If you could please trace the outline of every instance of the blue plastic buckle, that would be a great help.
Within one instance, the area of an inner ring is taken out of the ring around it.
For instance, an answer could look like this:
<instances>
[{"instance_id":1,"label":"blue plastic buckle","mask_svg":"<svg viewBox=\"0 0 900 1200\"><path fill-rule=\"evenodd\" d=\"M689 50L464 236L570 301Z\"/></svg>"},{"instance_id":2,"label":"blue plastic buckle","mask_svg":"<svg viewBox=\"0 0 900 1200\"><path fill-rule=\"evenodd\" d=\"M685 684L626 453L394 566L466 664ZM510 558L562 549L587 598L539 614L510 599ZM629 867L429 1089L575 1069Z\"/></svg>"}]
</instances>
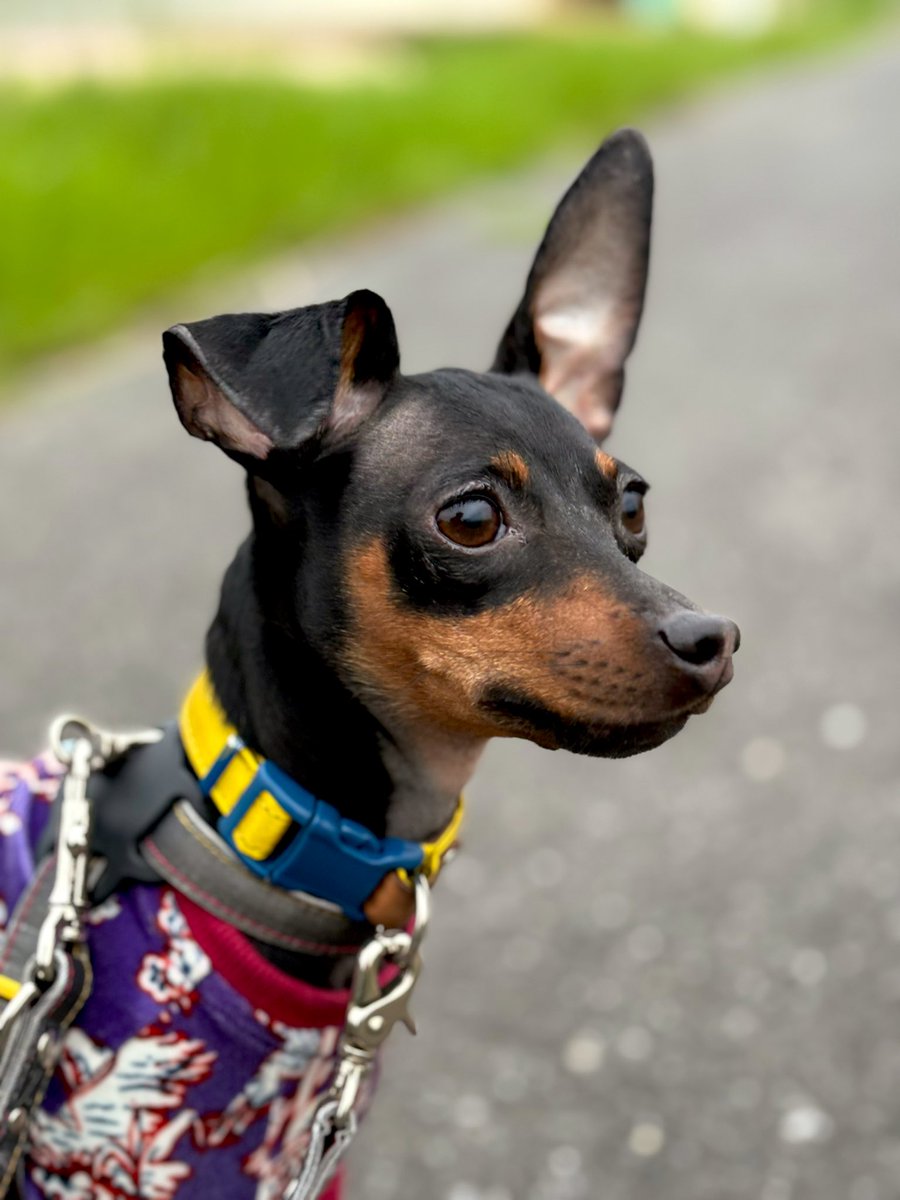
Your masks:
<instances>
[{"instance_id":1,"label":"blue plastic buckle","mask_svg":"<svg viewBox=\"0 0 900 1200\"><path fill-rule=\"evenodd\" d=\"M387 873L400 869L415 872L425 858L420 843L392 837L378 838L362 824L343 818L334 807L312 795L269 760L261 760L253 779L230 811L219 818L216 829L253 873L276 886L308 893L339 905L350 918L366 920L362 906ZM262 793L267 791L290 816L298 828L288 846L275 857L255 861L234 845L234 833L243 818ZM233 736L199 785L207 796L243 743Z\"/></svg>"}]
</instances>

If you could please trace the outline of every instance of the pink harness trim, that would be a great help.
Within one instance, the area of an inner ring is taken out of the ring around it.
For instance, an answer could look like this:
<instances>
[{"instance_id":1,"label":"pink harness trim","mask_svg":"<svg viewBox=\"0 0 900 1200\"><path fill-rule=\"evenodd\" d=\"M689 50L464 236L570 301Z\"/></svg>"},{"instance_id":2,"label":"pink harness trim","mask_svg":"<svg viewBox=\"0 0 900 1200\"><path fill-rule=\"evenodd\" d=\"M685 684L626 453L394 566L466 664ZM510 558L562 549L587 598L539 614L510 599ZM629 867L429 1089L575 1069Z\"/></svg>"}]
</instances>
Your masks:
<instances>
[{"instance_id":1,"label":"pink harness trim","mask_svg":"<svg viewBox=\"0 0 900 1200\"><path fill-rule=\"evenodd\" d=\"M349 989L328 989L318 988L289 976L277 969L260 954L240 931L218 919L179 892L178 903L194 938L207 955L218 973L253 1006L261 1008L275 1018L295 1027L322 1028L343 1025L345 1011L350 997Z\"/></svg>"}]
</instances>

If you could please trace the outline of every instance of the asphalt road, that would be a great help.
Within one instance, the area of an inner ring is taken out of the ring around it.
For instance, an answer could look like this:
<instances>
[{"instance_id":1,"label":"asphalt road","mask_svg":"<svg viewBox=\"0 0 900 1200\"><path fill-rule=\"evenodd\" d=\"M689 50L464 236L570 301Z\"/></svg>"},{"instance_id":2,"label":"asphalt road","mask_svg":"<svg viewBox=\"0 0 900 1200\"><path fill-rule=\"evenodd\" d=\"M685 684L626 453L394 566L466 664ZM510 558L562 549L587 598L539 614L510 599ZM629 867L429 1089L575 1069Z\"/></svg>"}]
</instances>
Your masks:
<instances>
[{"instance_id":1,"label":"asphalt road","mask_svg":"<svg viewBox=\"0 0 900 1200\"><path fill-rule=\"evenodd\" d=\"M612 449L651 478L649 570L705 605L738 618L745 634L734 685L672 744L628 763L593 762L512 743L495 745L472 788L467 849L442 884L417 1009L420 1038L396 1034L378 1103L355 1152L353 1200L417 1197L454 1200L894 1200L900 1196L900 814L898 704L900 257L900 44L896 39L760 79L652 122L649 132L659 168L658 218L650 302ZM41 744L43 721L64 702L115 723L169 714L197 663L220 572L246 523L237 469L182 434L167 400L154 333L72 367L0 418L0 500L4 586L0 595L0 724L3 746L23 752ZM159 326L224 307L297 304L370 285L394 306L406 367L485 364L514 299L543 219L588 146L343 246L303 254L238 281L230 292L161 314Z\"/></svg>"}]
</instances>

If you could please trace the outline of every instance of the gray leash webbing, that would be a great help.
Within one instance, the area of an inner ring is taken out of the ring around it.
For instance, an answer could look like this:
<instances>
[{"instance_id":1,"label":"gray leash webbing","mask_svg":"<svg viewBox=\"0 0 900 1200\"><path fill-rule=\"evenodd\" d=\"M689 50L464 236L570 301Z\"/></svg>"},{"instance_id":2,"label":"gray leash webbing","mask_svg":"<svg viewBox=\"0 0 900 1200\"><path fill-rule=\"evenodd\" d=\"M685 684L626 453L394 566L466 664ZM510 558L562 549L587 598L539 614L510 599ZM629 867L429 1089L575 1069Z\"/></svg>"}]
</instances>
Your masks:
<instances>
[{"instance_id":1,"label":"gray leash webbing","mask_svg":"<svg viewBox=\"0 0 900 1200\"><path fill-rule=\"evenodd\" d=\"M283 1200L315 1200L336 1169L357 1131L357 1119L352 1111L345 1126L335 1125L335 1118L338 1108L338 1099L332 1099L319 1106L313 1117L310 1138L301 1173L284 1194ZM328 1138L332 1139L330 1146L326 1149Z\"/></svg>"}]
</instances>

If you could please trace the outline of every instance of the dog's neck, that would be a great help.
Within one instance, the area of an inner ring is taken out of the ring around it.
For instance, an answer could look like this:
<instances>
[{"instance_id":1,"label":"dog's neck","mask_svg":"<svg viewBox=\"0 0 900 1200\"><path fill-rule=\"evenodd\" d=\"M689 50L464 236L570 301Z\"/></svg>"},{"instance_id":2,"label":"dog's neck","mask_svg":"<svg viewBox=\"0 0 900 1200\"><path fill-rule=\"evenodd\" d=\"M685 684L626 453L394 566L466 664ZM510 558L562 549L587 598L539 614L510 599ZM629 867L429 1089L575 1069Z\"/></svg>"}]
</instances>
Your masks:
<instances>
[{"instance_id":1,"label":"dog's neck","mask_svg":"<svg viewBox=\"0 0 900 1200\"><path fill-rule=\"evenodd\" d=\"M207 661L213 685L226 713L246 743L271 760L312 793L336 807L344 816L360 822L376 833L420 840L430 838L449 822L461 791L474 769L484 744L477 739L457 738L441 730L377 719L342 683L271 594L271 588L260 578L259 549L255 533L243 544L225 576L219 609L207 636Z\"/></svg>"}]
</instances>

